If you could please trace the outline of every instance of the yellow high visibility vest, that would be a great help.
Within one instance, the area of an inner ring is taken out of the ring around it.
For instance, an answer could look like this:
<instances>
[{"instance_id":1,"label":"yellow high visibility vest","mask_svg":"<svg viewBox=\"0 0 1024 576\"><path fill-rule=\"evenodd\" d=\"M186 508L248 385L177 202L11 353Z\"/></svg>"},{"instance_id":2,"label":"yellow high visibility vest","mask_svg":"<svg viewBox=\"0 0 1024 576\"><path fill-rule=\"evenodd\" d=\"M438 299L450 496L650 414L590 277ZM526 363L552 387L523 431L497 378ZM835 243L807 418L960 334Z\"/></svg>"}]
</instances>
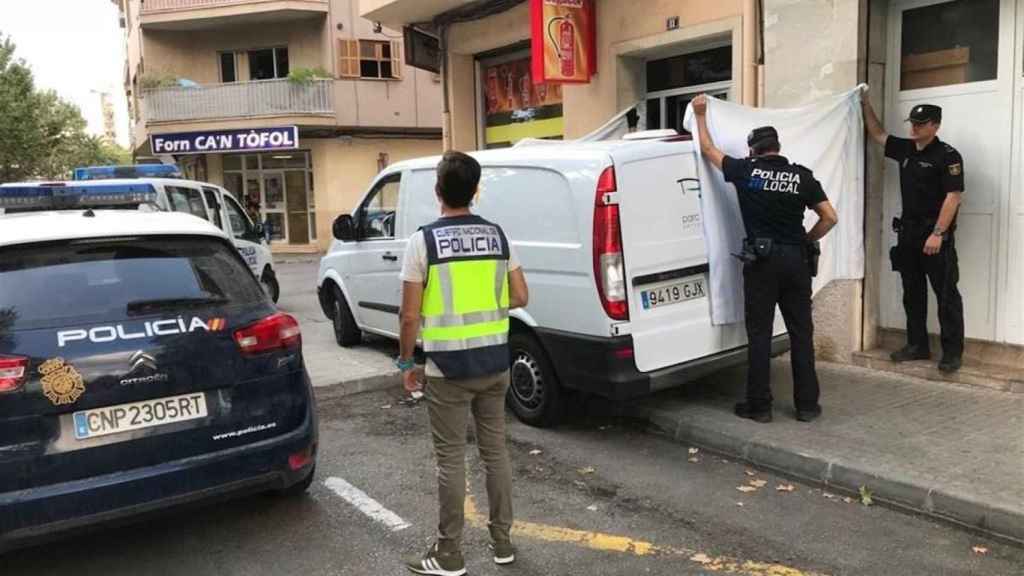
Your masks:
<instances>
[{"instance_id":1,"label":"yellow high visibility vest","mask_svg":"<svg viewBox=\"0 0 1024 576\"><path fill-rule=\"evenodd\" d=\"M508 242L500 226L473 215L441 219L422 229L427 248L428 273L421 311L422 320L421 335L424 351L447 378L456 379L477 377L500 373L509 368L508 334L509 328Z\"/></svg>"}]
</instances>

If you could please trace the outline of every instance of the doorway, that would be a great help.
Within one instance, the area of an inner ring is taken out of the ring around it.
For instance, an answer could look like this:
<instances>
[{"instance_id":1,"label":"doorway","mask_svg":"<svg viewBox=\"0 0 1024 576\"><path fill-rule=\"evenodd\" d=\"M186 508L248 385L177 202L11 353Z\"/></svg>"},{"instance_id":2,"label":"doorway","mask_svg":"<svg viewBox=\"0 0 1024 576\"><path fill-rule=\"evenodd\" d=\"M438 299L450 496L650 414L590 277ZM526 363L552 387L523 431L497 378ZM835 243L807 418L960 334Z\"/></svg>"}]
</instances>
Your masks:
<instances>
[{"instance_id":1,"label":"doorway","mask_svg":"<svg viewBox=\"0 0 1024 576\"><path fill-rule=\"evenodd\" d=\"M255 221L263 223L270 242L276 245L308 245L316 240L312 172L308 151L290 151L282 153L228 155L224 157L224 186L239 198Z\"/></svg>"},{"instance_id":2,"label":"doorway","mask_svg":"<svg viewBox=\"0 0 1024 576\"><path fill-rule=\"evenodd\" d=\"M1012 236L1008 209L1012 195L1011 170L1015 120L1013 113L1014 63L1020 52L1015 43L1016 0L897 0L890 3L888 19L888 68L885 124L891 135L904 137L909 133L904 120L913 106L928 103L943 107L943 123L938 137L958 149L964 158L965 186L956 235L960 269L960 289L964 296L966 337L976 340L1019 343L1022 335L1005 321L1022 298L1018 281L1015 294L1005 289L1011 285L1009 254ZM886 224L901 213L898 170L887 160L883 206L885 249L895 243L895 235ZM880 316L882 328L905 330L905 317L900 298L882 298ZM902 294L900 277L885 267L880 278L880 294ZM938 333L934 295L929 293L929 332Z\"/></svg>"}]
</instances>

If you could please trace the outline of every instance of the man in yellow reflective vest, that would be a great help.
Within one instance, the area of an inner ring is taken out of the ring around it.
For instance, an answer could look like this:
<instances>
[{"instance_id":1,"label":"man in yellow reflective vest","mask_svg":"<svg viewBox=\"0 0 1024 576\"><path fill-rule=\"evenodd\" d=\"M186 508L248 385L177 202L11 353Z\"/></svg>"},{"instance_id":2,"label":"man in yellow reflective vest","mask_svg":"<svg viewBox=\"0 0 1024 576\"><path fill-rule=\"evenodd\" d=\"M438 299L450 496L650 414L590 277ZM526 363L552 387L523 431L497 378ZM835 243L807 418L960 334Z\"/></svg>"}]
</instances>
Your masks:
<instances>
[{"instance_id":1,"label":"man in yellow reflective vest","mask_svg":"<svg viewBox=\"0 0 1024 576\"><path fill-rule=\"evenodd\" d=\"M442 207L442 218L412 234L403 260L400 356L395 362L403 374L403 383L409 393L419 390L413 356L418 333L427 356L425 393L438 468L439 514L438 541L423 555L406 564L413 573L443 576L460 576L467 573L461 551L466 483L465 451L468 414L473 414L479 451L486 468L492 553L496 564L511 564L515 558L509 535L512 523L511 470L505 439L504 400L509 383L508 310L527 305L528 291L522 269L501 227L469 212L469 206L478 189L481 169L476 159L459 152L446 152L438 166L436 192Z\"/></svg>"}]
</instances>

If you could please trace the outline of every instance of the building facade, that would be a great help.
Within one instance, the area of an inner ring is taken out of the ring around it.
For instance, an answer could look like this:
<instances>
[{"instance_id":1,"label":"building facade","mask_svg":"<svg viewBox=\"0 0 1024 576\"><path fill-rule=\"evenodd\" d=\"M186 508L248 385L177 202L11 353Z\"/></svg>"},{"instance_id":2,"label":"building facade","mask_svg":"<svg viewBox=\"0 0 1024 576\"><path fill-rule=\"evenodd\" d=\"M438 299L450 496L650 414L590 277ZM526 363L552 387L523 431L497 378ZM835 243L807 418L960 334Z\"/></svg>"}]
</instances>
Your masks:
<instances>
[{"instance_id":1,"label":"building facade","mask_svg":"<svg viewBox=\"0 0 1024 576\"><path fill-rule=\"evenodd\" d=\"M1005 389L1023 388L1020 375L1024 371L1024 163L1020 158L1024 144L1024 0L714 0L595 0L597 72L588 84L528 87L530 26L529 2L509 0L478 2L454 0L360 0L360 16L396 29L411 25L439 36L445 47L445 144L462 150L502 146L524 137L575 138L594 130L621 111L637 104L641 127L681 129L686 104L701 91L751 106L792 107L869 82L869 96L892 134L907 135L902 120L916 103L932 102L946 109L940 137L957 147L965 157L966 188L957 237L966 312L968 345L965 369L955 378ZM865 234L867 261L864 281L835 281L815 296L816 343L820 358L869 366L883 366L888 350L902 344L904 324L899 277L889 269L887 254L896 237L887 224L899 211L898 171L871 145L866 161ZM937 332L932 298L931 331ZM934 366L926 376L939 378Z\"/></svg>"},{"instance_id":2,"label":"building facade","mask_svg":"<svg viewBox=\"0 0 1024 576\"><path fill-rule=\"evenodd\" d=\"M441 87L438 75L405 65L401 33L360 18L355 0L113 0L120 8L127 46L124 84L129 101L132 149L137 157L158 157L176 162L189 177L219 184L236 194L250 212L271 231L271 249L288 252L321 251L331 243L331 223L339 213L351 212L373 177L388 163L441 152ZM275 146L257 136L295 129L299 140ZM176 146L152 146L156 139L178 141Z\"/></svg>"}]
</instances>

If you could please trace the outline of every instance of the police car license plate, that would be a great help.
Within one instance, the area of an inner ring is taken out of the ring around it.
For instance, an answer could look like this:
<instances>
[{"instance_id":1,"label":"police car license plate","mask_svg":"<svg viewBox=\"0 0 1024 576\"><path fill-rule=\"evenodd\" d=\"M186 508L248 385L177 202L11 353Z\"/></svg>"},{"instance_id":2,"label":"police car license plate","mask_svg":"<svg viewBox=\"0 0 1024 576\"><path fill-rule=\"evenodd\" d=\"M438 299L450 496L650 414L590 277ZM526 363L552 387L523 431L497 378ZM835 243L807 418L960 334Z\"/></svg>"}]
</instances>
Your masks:
<instances>
[{"instance_id":1,"label":"police car license plate","mask_svg":"<svg viewBox=\"0 0 1024 576\"><path fill-rule=\"evenodd\" d=\"M75 437L80 440L179 422L204 418L208 415L205 396L202 392L105 407L73 413Z\"/></svg>"},{"instance_id":2,"label":"police car license plate","mask_svg":"<svg viewBox=\"0 0 1024 576\"><path fill-rule=\"evenodd\" d=\"M683 302L707 296L705 276L701 275L682 280L682 281L653 288L641 290L641 297L642 305L645 310Z\"/></svg>"}]
</instances>

